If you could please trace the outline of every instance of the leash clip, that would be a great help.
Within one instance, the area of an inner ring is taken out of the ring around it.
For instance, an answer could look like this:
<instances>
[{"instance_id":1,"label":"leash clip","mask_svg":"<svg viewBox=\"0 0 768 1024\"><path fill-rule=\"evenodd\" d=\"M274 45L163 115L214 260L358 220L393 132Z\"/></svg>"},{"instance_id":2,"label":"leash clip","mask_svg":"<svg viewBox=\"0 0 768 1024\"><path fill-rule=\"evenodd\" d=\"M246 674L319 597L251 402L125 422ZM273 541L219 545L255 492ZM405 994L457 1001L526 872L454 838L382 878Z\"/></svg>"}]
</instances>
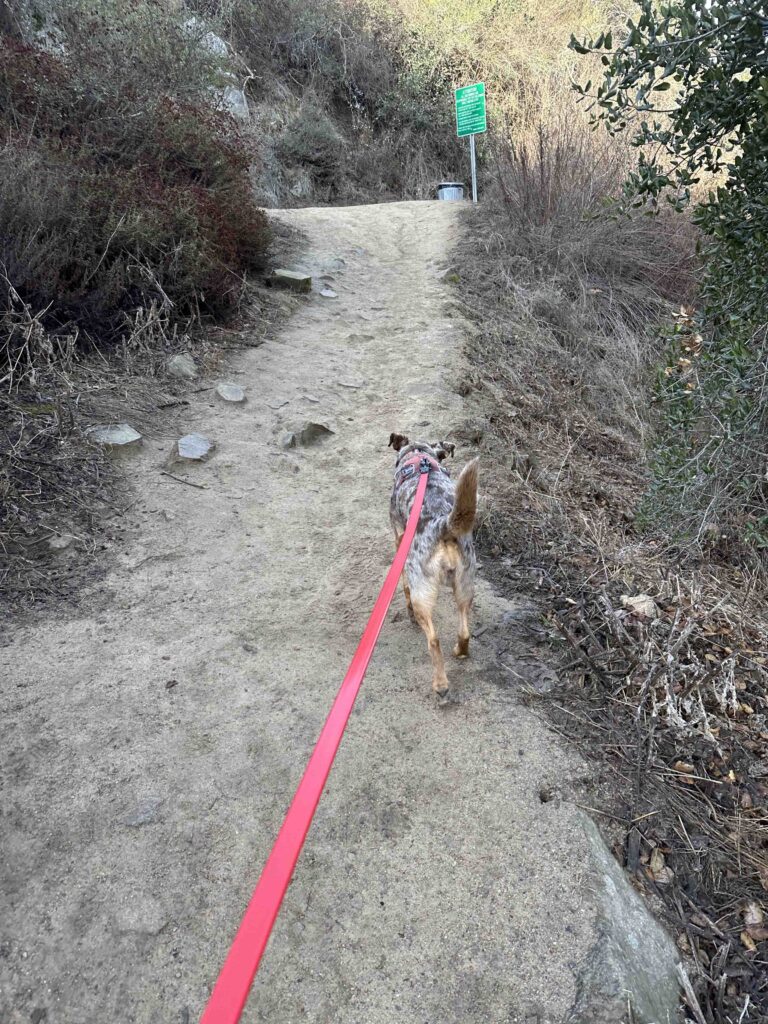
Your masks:
<instances>
[{"instance_id":1,"label":"leash clip","mask_svg":"<svg viewBox=\"0 0 768 1024\"><path fill-rule=\"evenodd\" d=\"M428 473L432 470L432 465L430 459L425 456L421 458L419 465L419 470L420 474Z\"/></svg>"}]
</instances>

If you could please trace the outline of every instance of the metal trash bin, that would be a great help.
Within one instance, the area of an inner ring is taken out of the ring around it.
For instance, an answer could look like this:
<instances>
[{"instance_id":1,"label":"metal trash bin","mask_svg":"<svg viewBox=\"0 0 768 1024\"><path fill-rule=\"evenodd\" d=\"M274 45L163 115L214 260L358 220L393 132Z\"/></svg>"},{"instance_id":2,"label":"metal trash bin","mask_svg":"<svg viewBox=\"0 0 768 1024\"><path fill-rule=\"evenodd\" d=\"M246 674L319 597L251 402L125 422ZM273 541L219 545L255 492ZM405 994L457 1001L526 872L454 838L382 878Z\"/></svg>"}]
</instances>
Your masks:
<instances>
[{"instance_id":1,"label":"metal trash bin","mask_svg":"<svg viewBox=\"0 0 768 1024\"><path fill-rule=\"evenodd\" d=\"M445 200L450 201L463 200L464 196L464 186L462 182L441 182L437 187L437 196L438 200Z\"/></svg>"}]
</instances>

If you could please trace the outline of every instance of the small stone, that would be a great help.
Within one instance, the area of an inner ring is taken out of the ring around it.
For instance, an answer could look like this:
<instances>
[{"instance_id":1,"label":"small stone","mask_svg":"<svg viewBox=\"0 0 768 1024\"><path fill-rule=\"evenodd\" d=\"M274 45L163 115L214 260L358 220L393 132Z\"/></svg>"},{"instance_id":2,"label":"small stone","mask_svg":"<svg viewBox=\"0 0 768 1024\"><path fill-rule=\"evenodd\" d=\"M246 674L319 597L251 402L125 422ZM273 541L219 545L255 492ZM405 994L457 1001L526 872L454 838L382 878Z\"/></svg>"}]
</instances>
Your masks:
<instances>
[{"instance_id":1,"label":"small stone","mask_svg":"<svg viewBox=\"0 0 768 1024\"><path fill-rule=\"evenodd\" d=\"M659 609L654 599L650 596L646 594L640 594L635 596L625 595L621 595L620 600L623 607L642 620L653 620L659 617Z\"/></svg>"},{"instance_id":2,"label":"small stone","mask_svg":"<svg viewBox=\"0 0 768 1024\"><path fill-rule=\"evenodd\" d=\"M87 437L100 444L116 448L123 448L138 445L143 436L127 423L119 423L110 425L94 426L86 430Z\"/></svg>"},{"instance_id":3,"label":"small stone","mask_svg":"<svg viewBox=\"0 0 768 1024\"><path fill-rule=\"evenodd\" d=\"M320 295L325 298L334 299L338 297L338 295L336 291L328 286L324 286L320 291Z\"/></svg>"},{"instance_id":4,"label":"small stone","mask_svg":"<svg viewBox=\"0 0 768 1024\"><path fill-rule=\"evenodd\" d=\"M219 92L221 104L226 111L239 120L246 122L250 120L250 111L245 93L236 85L236 81L233 76L229 76L235 84L226 84Z\"/></svg>"},{"instance_id":5,"label":"small stone","mask_svg":"<svg viewBox=\"0 0 768 1024\"><path fill-rule=\"evenodd\" d=\"M206 459L216 447L214 442L202 435L196 433L192 433L184 436L177 441L175 447L174 455L182 459L193 461L202 461Z\"/></svg>"},{"instance_id":6,"label":"small stone","mask_svg":"<svg viewBox=\"0 0 768 1024\"><path fill-rule=\"evenodd\" d=\"M187 353L178 353L169 359L166 365L166 369L169 375L178 379L185 379L190 380L195 379L198 375L197 367L191 355Z\"/></svg>"},{"instance_id":7,"label":"small stone","mask_svg":"<svg viewBox=\"0 0 768 1024\"><path fill-rule=\"evenodd\" d=\"M346 261L340 257L335 257L326 262L323 266L324 270L326 273L343 270L346 265Z\"/></svg>"},{"instance_id":8,"label":"small stone","mask_svg":"<svg viewBox=\"0 0 768 1024\"><path fill-rule=\"evenodd\" d=\"M168 917L158 902L151 897L139 895L127 901L125 905L119 908L116 913L116 923L118 931L152 935L156 935L168 924Z\"/></svg>"},{"instance_id":9,"label":"small stone","mask_svg":"<svg viewBox=\"0 0 768 1024\"><path fill-rule=\"evenodd\" d=\"M312 280L311 276L303 273L290 271L282 269L277 269L273 273L270 279L272 284L280 287L284 287L300 293L307 293L311 292Z\"/></svg>"},{"instance_id":10,"label":"small stone","mask_svg":"<svg viewBox=\"0 0 768 1024\"><path fill-rule=\"evenodd\" d=\"M456 439L463 442L476 445L480 443L488 430L488 421L484 419L477 419L473 420L467 420L452 432Z\"/></svg>"},{"instance_id":11,"label":"small stone","mask_svg":"<svg viewBox=\"0 0 768 1024\"><path fill-rule=\"evenodd\" d=\"M367 381L361 378L347 378L338 380L339 386L352 389L360 389L366 386Z\"/></svg>"},{"instance_id":12,"label":"small stone","mask_svg":"<svg viewBox=\"0 0 768 1024\"><path fill-rule=\"evenodd\" d=\"M58 553L67 549L75 542L75 537L71 535L66 534L64 535L54 535L48 538L47 544L50 551Z\"/></svg>"},{"instance_id":13,"label":"small stone","mask_svg":"<svg viewBox=\"0 0 768 1024\"><path fill-rule=\"evenodd\" d=\"M326 424L307 420L292 428L291 434L294 438L294 443L291 447L295 446L296 444L304 446L309 445L322 438L330 435L335 432Z\"/></svg>"},{"instance_id":14,"label":"small stone","mask_svg":"<svg viewBox=\"0 0 768 1024\"><path fill-rule=\"evenodd\" d=\"M239 385L227 383L219 383L216 387L216 392L219 397L226 402L231 403L241 403L245 401L245 393L243 388Z\"/></svg>"},{"instance_id":15,"label":"small stone","mask_svg":"<svg viewBox=\"0 0 768 1024\"><path fill-rule=\"evenodd\" d=\"M280 437L279 442L282 448L287 449L295 448L297 444L297 440L295 434L291 432L285 432Z\"/></svg>"},{"instance_id":16,"label":"small stone","mask_svg":"<svg viewBox=\"0 0 768 1024\"><path fill-rule=\"evenodd\" d=\"M312 394L306 394L302 397L308 401L316 404L320 402L320 399L316 396Z\"/></svg>"},{"instance_id":17,"label":"small stone","mask_svg":"<svg viewBox=\"0 0 768 1024\"><path fill-rule=\"evenodd\" d=\"M122 824L128 827L136 828L144 825L156 823L161 820L160 809L164 802L163 798L155 796L150 796L139 803L135 809L122 819Z\"/></svg>"}]
</instances>

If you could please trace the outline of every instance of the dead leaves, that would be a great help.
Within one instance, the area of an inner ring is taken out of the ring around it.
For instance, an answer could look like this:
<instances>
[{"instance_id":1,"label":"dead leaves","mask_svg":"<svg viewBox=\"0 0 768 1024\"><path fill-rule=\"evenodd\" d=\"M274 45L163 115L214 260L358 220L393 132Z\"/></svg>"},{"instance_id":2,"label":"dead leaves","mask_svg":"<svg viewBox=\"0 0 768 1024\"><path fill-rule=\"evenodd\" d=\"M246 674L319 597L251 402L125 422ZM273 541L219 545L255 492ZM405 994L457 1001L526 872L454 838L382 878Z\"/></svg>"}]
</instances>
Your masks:
<instances>
[{"instance_id":1,"label":"dead leaves","mask_svg":"<svg viewBox=\"0 0 768 1024\"><path fill-rule=\"evenodd\" d=\"M768 929L765 925L764 913L762 908L756 901L751 901L746 904L743 913L743 921L745 928L741 935L742 943L752 950L756 950L756 943L768 940Z\"/></svg>"},{"instance_id":2,"label":"dead leaves","mask_svg":"<svg viewBox=\"0 0 768 1024\"><path fill-rule=\"evenodd\" d=\"M577 676L585 716L598 715L599 729L593 736L622 777L632 780L633 794L625 813L631 823L618 854L638 884L662 898L679 917L682 930L677 945L702 968L693 981L709 1021L739 1017L747 992L756 1012L768 1014L768 985L757 984L760 965L768 956L768 903L760 898L768 889L768 628L762 620L749 618L735 600L724 606L722 589L713 597L674 578L645 580L635 575L629 582L616 577L597 587L588 580L554 596L551 621L567 645Z\"/></svg>"},{"instance_id":3,"label":"dead leaves","mask_svg":"<svg viewBox=\"0 0 768 1024\"><path fill-rule=\"evenodd\" d=\"M702 335L696 329L695 311L685 307L681 307L680 313L675 315L675 332L679 341L681 353L674 362L665 367L664 374L668 377L676 376L684 385L687 390L692 391L696 388L696 361L701 354L704 342Z\"/></svg>"},{"instance_id":4,"label":"dead leaves","mask_svg":"<svg viewBox=\"0 0 768 1024\"><path fill-rule=\"evenodd\" d=\"M657 846L652 852L649 865L649 869L656 883L666 885L671 883L674 878L674 873L666 864L664 854Z\"/></svg>"},{"instance_id":5,"label":"dead leaves","mask_svg":"<svg viewBox=\"0 0 768 1024\"><path fill-rule=\"evenodd\" d=\"M764 921L764 914L761 906L752 900L746 906L743 913L744 922L747 927L750 928L762 925Z\"/></svg>"},{"instance_id":6,"label":"dead leaves","mask_svg":"<svg viewBox=\"0 0 768 1024\"><path fill-rule=\"evenodd\" d=\"M743 945L751 952L756 952L757 946L749 931L744 930L739 937Z\"/></svg>"},{"instance_id":7,"label":"dead leaves","mask_svg":"<svg viewBox=\"0 0 768 1024\"><path fill-rule=\"evenodd\" d=\"M756 901L750 901L745 906L742 914L744 929L740 935L740 940L747 950L751 952L757 952L757 943L768 940L768 929L765 925L764 913L762 908Z\"/></svg>"},{"instance_id":8,"label":"dead leaves","mask_svg":"<svg viewBox=\"0 0 768 1024\"><path fill-rule=\"evenodd\" d=\"M620 596L621 605L632 614L643 620L653 620L659 617L659 609L654 599L650 596L646 594L641 594L634 596L624 594Z\"/></svg>"}]
</instances>

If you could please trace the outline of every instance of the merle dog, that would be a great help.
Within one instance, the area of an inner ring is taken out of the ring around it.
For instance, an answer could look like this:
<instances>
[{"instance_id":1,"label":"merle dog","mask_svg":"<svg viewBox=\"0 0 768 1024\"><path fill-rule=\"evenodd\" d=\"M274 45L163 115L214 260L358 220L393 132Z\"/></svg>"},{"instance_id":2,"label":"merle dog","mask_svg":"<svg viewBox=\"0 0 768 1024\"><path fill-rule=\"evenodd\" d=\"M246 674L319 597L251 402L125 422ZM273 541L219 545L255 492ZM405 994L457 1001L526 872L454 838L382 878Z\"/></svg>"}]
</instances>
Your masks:
<instances>
[{"instance_id":1,"label":"merle dog","mask_svg":"<svg viewBox=\"0 0 768 1024\"><path fill-rule=\"evenodd\" d=\"M446 442L410 442L405 435L391 434L389 444L397 454L390 508L390 516L398 546L403 535L412 506L419 479L419 464L425 456L432 465L423 506L413 543L406 562L402 582L409 614L422 628L427 638L433 669L433 690L441 697L446 696L449 686L442 654L433 620L440 584L445 581L451 584L459 615L459 633L453 653L456 657L467 657L469 652L469 614L473 599L476 564L472 533L477 503L478 460L474 459L463 468L455 486L442 462L454 452L454 446Z\"/></svg>"}]
</instances>

